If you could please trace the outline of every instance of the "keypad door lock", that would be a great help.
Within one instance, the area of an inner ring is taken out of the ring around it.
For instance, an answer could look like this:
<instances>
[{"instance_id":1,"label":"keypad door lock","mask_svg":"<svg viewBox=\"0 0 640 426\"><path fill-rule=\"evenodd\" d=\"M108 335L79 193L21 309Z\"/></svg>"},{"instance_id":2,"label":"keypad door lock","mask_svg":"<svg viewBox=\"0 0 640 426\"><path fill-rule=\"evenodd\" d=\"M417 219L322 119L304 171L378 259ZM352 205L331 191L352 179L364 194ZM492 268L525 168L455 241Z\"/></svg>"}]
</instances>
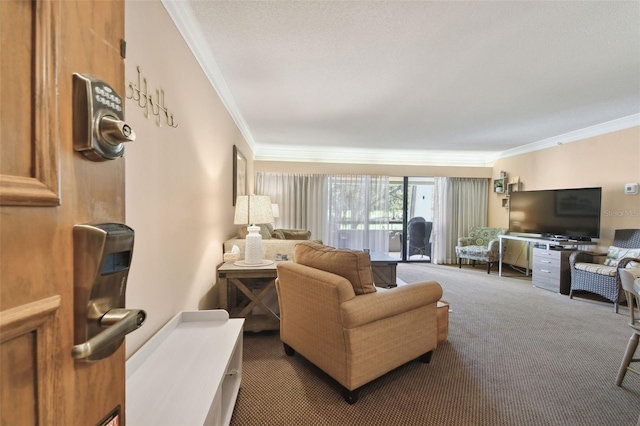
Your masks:
<instances>
[{"instance_id":1,"label":"keypad door lock","mask_svg":"<svg viewBox=\"0 0 640 426\"><path fill-rule=\"evenodd\" d=\"M124 101L113 88L105 82L87 74L73 73L73 84L74 120L73 124L74 134L74 149L93 161L103 161L116 159L124 155L124 144L135 140L135 133L130 126L124 120Z\"/></svg>"},{"instance_id":2,"label":"keypad door lock","mask_svg":"<svg viewBox=\"0 0 640 426\"><path fill-rule=\"evenodd\" d=\"M136 330L144 323L147 314L141 309L125 309L126 285L133 252L134 232L130 227L119 223L103 223L99 224L76 224L73 229L74 247L74 344L71 354L78 361L97 361L111 356L124 342L126 334Z\"/></svg>"}]
</instances>

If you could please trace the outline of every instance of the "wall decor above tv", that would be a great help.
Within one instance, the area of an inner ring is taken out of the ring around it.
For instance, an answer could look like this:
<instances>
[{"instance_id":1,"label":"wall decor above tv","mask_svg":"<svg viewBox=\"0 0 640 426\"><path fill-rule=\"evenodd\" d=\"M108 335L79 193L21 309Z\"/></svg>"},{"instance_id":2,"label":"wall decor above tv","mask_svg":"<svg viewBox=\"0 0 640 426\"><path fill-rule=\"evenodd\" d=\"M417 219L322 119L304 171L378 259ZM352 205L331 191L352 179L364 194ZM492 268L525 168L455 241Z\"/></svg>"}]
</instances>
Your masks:
<instances>
[{"instance_id":1,"label":"wall decor above tv","mask_svg":"<svg viewBox=\"0 0 640 426\"><path fill-rule=\"evenodd\" d=\"M512 192L510 199L509 224L509 231L513 233L534 234L546 237L564 238L572 240L587 240L591 238L599 238L600 232L601 198L602 188L597 186L592 188L582 188Z\"/></svg>"}]
</instances>

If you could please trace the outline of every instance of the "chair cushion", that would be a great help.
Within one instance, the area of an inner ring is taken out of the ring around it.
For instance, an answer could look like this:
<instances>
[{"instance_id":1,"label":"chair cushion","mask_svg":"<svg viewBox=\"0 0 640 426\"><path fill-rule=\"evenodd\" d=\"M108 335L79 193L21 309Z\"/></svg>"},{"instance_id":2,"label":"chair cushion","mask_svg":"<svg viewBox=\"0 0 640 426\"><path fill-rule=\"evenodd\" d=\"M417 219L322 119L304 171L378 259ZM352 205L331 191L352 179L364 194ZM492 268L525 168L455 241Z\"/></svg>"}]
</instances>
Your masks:
<instances>
[{"instance_id":1,"label":"chair cushion","mask_svg":"<svg viewBox=\"0 0 640 426\"><path fill-rule=\"evenodd\" d=\"M617 270L617 266L611 266L600 264L587 263L583 262L579 262L575 264L575 269L607 276L616 276Z\"/></svg>"},{"instance_id":2,"label":"chair cushion","mask_svg":"<svg viewBox=\"0 0 640 426\"><path fill-rule=\"evenodd\" d=\"M640 248L622 248L614 246L610 246L607 252L607 256L605 260L604 264L608 266L617 266L621 259L626 258L640 258ZM635 267L633 266L626 266L629 267Z\"/></svg>"},{"instance_id":3,"label":"chair cushion","mask_svg":"<svg viewBox=\"0 0 640 426\"><path fill-rule=\"evenodd\" d=\"M359 295L376 292L376 288L373 282L373 278L369 253L354 250L344 249L338 249L309 241L302 241L295 246L295 262L307 266L335 274L344 277L352 284L355 294Z\"/></svg>"},{"instance_id":4,"label":"chair cushion","mask_svg":"<svg viewBox=\"0 0 640 426\"><path fill-rule=\"evenodd\" d=\"M489 250L486 246L476 245L470 245L468 246L459 246L455 247L457 257L462 258L492 262L497 261L500 253L494 253Z\"/></svg>"}]
</instances>

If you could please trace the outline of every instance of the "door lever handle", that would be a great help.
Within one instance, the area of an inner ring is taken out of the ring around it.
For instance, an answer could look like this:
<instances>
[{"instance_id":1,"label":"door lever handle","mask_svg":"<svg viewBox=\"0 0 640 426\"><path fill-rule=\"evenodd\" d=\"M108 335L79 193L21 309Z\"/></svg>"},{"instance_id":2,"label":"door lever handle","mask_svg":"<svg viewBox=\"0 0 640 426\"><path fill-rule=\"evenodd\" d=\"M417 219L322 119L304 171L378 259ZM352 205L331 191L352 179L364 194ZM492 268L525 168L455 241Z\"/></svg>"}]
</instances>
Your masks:
<instances>
[{"instance_id":1,"label":"door lever handle","mask_svg":"<svg viewBox=\"0 0 640 426\"><path fill-rule=\"evenodd\" d=\"M99 321L101 326L106 328L105 329L87 341L72 347L72 355L74 359L84 359L113 344L124 338L127 334L141 327L146 318L146 311L138 309L131 310L127 309L115 308L108 311Z\"/></svg>"}]
</instances>

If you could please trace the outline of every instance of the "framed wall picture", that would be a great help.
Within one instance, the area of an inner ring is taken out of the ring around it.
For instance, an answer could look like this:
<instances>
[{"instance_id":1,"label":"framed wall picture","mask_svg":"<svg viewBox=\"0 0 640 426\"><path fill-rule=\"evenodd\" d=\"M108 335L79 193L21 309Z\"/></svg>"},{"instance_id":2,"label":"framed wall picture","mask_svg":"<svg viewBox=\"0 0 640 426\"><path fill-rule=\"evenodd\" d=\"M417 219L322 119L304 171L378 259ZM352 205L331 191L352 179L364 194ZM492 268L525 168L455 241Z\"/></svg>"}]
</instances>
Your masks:
<instances>
[{"instance_id":1,"label":"framed wall picture","mask_svg":"<svg viewBox=\"0 0 640 426\"><path fill-rule=\"evenodd\" d=\"M233 206L237 205L236 204L236 200L238 196L247 194L247 162L246 158L234 144L233 149Z\"/></svg>"}]
</instances>

